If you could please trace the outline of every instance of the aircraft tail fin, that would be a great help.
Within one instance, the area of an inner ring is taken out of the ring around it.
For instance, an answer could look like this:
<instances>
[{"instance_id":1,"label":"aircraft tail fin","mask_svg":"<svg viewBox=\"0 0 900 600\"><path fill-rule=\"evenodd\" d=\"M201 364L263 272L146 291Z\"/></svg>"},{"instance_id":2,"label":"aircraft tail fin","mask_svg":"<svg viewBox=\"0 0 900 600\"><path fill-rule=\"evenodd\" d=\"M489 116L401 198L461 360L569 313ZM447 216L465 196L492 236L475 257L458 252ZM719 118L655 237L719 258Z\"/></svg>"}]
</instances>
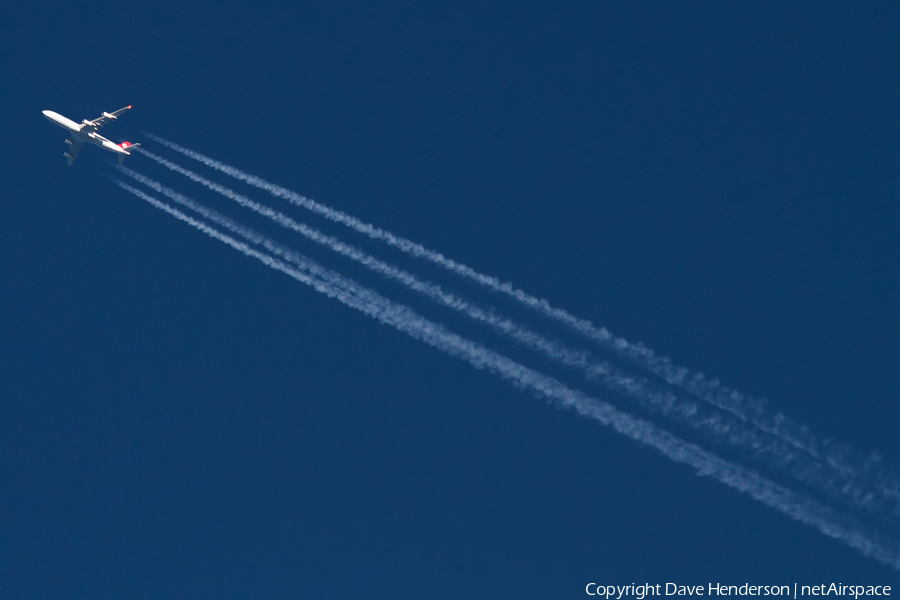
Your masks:
<instances>
[{"instance_id":1,"label":"aircraft tail fin","mask_svg":"<svg viewBox=\"0 0 900 600\"><path fill-rule=\"evenodd\" d=\"M140 146L140 143L131 143L126 141L118 145L122 150L129 151L134 148ZM124 161L125 157L131 154L120 154L118 159L120 164Z\"/></svg>"}]
</instances>

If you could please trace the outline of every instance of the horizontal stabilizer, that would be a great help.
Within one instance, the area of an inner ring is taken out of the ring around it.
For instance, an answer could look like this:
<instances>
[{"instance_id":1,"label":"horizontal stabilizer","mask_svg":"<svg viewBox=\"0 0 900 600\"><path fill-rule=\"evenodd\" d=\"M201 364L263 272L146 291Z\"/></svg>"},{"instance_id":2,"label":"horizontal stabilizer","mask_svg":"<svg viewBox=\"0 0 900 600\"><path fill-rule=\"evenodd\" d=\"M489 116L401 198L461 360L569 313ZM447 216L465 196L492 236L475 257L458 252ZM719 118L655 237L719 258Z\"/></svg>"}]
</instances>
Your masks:
<instances>
[{"instance_id":1,"label":"horizontal stabilizer","mask_svg":"<svg viewBox=\"0 0 900 600\"><path fill-rule=\"evenodd\" d=\"M137 143L132 144L132 143L126 141L118 145L125 153L119 155L119 160L120 165L124 161L125 157L130 155L129 151L141 145Z\"/></svg>"}]
</instances>

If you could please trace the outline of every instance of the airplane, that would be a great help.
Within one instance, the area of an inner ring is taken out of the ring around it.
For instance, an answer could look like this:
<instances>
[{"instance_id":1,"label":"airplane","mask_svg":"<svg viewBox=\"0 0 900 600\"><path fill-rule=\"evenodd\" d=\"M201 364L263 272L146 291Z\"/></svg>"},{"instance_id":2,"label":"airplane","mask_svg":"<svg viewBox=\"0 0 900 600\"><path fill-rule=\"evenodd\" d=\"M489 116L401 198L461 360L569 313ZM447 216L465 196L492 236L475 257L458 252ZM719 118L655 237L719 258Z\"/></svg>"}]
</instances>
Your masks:
<instances>
[{"instance_id":1,"label":"airplane","mask_svg":"<svg viewBox=\"0 0 900 600\"><path fill-rule=\"evenodd\" d=\"M69 131L69 138L64 140L69 148L62 155L68 159L68 166L72 165L82 147L86 143L95 144L119 155L119 163L122 163L125 157L130 155L130 150L139 146L126 141L120 144L116 144L98 134L97 129L106 123L117 119L119 115L132 108L131 104L112 113L104 112L101 117L93 120L84 120L79 124L53 111L45 110L41 112L47 119Z\"/></svg>"}]
</instances>

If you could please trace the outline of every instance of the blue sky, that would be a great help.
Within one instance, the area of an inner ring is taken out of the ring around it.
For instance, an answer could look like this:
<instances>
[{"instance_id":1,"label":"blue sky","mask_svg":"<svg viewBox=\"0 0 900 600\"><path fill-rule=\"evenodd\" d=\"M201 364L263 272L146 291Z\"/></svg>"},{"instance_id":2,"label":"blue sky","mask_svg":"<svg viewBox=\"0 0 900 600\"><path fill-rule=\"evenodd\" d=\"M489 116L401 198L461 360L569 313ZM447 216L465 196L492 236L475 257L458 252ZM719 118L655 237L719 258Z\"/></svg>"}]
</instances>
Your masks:
<instances>
[{"instance_id":1,"label":"blue sky","mask_svg":"<svg viewBox=\"0 0 900 600\"><path fill-rule=\"evenodd\" d=\"M110 184L106 155L88 147L70 169L61 156L63 133L39 113L49 108L77 121L130 104L135 108L103 133L165 151L139 133L150 131L393 231L524 290L771 404L802 423L898 466L898 249L898 9L888 4L744 5L456 3L452 5L246 4L85 7L51 2L10 8L0 27L3 79L0 95L8 133L0 169L0 316L0 594L11 598L382 597L577 597L588 583L897 581L896 572L586 419L561 411L345 307L197 233ZM137 155L125 164L224 211L478 341L578 385L580 380L236 208ZM578 338L499 297L250 189L240 189L322 229L574 344Z\"/></svg>"}]
</instances>

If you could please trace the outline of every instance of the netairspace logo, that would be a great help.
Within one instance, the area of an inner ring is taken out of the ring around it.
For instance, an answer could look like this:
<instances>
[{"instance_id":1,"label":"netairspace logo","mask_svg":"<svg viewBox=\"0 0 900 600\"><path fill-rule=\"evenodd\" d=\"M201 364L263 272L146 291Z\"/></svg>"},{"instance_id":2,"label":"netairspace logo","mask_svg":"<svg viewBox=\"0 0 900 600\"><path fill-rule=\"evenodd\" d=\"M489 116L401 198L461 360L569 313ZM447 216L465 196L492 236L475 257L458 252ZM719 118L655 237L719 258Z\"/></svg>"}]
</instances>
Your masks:
<instances>
[{"instance_id":1,"label":"netairspace logo","mask_svg":"<svg viewBox=\"0 0 900 600\"><path fill-rule=\"evenodd\" d=\"M621 586L597 584L592 582L584 588L588 596L604 596L607 600L620 600L627 598L642 600L649 596L702 596L706 595L743 596L778 596L798 598L798 596L852 596L855 600L862 596L891 596L891 586L877 585L847 585L839 583L812 585L753 585L746 583L739 585L727 585L716 583L710 583L706 586L700 585L679 585L674 583L630 585Z\"/></svg>"}]
</instances>

